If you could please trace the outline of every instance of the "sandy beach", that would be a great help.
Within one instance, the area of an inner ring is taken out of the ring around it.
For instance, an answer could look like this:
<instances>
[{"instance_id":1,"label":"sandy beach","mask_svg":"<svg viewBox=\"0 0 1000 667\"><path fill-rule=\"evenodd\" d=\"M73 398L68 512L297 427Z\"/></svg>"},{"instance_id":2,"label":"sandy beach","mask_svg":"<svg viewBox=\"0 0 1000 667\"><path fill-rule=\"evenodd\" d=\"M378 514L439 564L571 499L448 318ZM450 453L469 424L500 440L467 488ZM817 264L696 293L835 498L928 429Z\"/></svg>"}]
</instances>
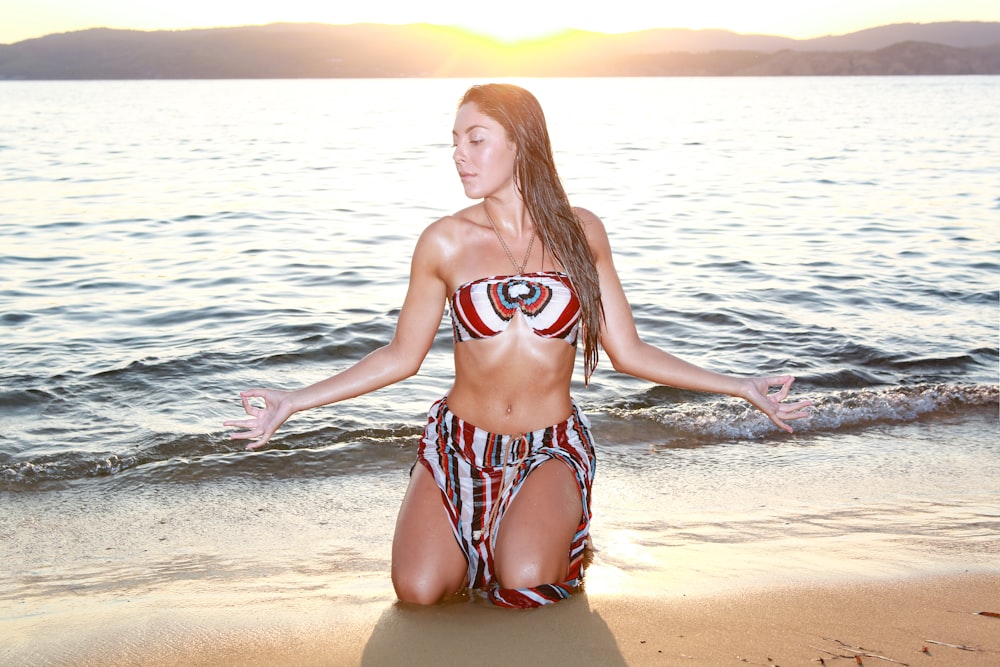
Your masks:
<instances>
[{"instance_id":1,"label":"sandy beach","mask_svg":"<svg viewBox=\"0 0 1000 667\"><path fill-rule=\"evenodd\" d=\"M1000 613L996 493L988 457L979 457L976 475L920 476L941 468L921 465L918 446L936 437L937 425L892 428L893 443L915 442L906 476L891 477L876 463L847 476L831 474L829 467L773 466L768 474L728 478L713 456L768 453L759 443L695 452L714 470L715 492L676 464L662 471L647 464L640 478L613 451L605 455L593 532L597 549L582 593L551 608L525 611L502 610L477 599L418 609L396 603L389 578L390 536L406 477L405 466L307 479L246 475L205 483L137 483L127 478L75 485L50 492L6 494L0 526L0 558L10 574L0 582L0 665L60 665L857 665L856 656L866 665L1000 665L1000 618L979 612ZM962 430L966 444L990 437L992 426L971 421ZM830 444L842 456L852 458L854 436L842 435ZM810 439L810 462L823 451L823 439ZM952 461L950 470L973 470L971 462ZM288 456L278 451L246 461Z\"/></svg>"},{"instance_id":2,"label":"sandy beach","mask_svg":"<svg viewBox=\"0 0 1000 667\"><path fill-rule=\"evenodd\" d=\"M452 603L429 608L413 608L397 603L336 605L296 615L280 608L224 609L202 616L163 608L150 616L115 615L84 627L69 622L84 636L71 657L44 650L55 646L54 636L36 645L42 651L16 664L139 665L589 665L1000 665L1000 618L978 613L997 611L1000 575L959 575L884 582L767 589L678 598L630 597L580 594L554 607L527 611L499 610L480 603Z\"/></svg>"}]
</instances>

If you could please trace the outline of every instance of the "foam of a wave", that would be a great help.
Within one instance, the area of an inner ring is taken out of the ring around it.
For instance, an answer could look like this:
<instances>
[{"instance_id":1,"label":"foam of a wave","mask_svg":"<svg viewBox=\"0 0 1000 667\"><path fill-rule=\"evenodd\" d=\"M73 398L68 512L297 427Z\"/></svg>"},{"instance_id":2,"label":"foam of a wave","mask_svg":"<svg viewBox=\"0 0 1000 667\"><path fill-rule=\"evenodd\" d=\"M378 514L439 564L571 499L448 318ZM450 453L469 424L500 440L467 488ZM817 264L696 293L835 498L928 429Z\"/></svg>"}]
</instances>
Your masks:
<instances>
[{"instance_id":1,"label":"foam of a wave","mask_svg":"<svg viewBox=\"0 0 1000 667\"><path fill-rule=\"evenodd\" d=\"M902 423L940 415L957 414L991 407L1000 411L1000 388L995 385L963 385L930 384L923 385L854 389L803 397L813 401L808 417L793 423L797 432L813 432L862 427L882 423ZM681 405L657 406L634 409L614 409L609 412L615 417L625 419L646 418L657 422L681 437L710 440L733 439L753 439L763 437L778 430L764 415L738 399Z\"/></svg>"}]
</instances>

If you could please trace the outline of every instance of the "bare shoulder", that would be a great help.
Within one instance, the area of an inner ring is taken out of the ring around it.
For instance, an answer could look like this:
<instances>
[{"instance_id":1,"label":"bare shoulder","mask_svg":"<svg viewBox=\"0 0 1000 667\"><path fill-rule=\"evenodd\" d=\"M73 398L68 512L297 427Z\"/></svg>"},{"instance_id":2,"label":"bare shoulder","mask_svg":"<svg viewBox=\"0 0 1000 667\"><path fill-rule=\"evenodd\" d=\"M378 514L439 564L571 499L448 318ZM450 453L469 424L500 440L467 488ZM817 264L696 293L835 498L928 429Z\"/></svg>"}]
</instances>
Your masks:
<instances>
[{"instance_id":1,"label":"bare shoulder","mask_svg":"<svg viewBox=\"0 0 1000 667\"><path fill-rule=\"evenodd\" d=\"M467 231L467 226L471 224L476 224L477 219L473 212L473 207L467 208L442 217L429 224L424 230L423 235L433 238L458 234Z\"/></svg>"},{"instance_id":2,"label":"bare shoulder","mask_svg":"<svg viewBox=\"0 0 1000 667\"><path fill-rule=\"evenodd\" d=\"M451 239L455 234L459 233L459 229L465 224L460 213L447 215L437 219L426 226L420 236L420 244L430 243L431 244L445 242Z\"/></svg>"},{"instance_id":3,"label":"bare shoulder","mask_svg":"<svg viewBox=\"0 0 1000 667\"><path fill-rule=\"evenodd\" d=\"M439 264L447 264L455 258L455 253L459 252L464 239L467 238L469 225L476 224L468 209L464 209L453 214L441 217L427 225L421 233L415 253Z\"/></svg>"},{"instance_id":4,"label":"bare shoulder","mask_svg":"<svg viewBox=\"0 0 1000 667\"><path fill-rule=\"evenodd\" d=\"M589 210L581 207L574 207L573 210L583 226L583 229L592 248L596 255L600 256L610 252L610 244L605 226L602 220L595 214Z\"/></svg>"},{"instance_id":5,"label":"bare shoulder","mask_svg":"<svg viewBox=\"0 0 1000 667\"><path fill-rule=\"evenodd\" d=\"M572 210L585 226L595 223L599 225L603 224L599 217L594 213L588 209L573 205Z\"/></svg>"}]
</instances>

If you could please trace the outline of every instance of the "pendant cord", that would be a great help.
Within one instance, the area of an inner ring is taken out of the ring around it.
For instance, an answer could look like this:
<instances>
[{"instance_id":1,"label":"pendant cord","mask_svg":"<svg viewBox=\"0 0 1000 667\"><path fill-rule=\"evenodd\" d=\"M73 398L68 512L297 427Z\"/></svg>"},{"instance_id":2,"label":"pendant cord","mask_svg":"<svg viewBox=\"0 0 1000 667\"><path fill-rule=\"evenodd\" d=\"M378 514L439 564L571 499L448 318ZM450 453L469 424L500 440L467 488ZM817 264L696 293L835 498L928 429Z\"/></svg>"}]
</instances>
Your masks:
<instances>
[{"instance_id":1,"label":"pendant cord","mask_svg":"<svg viewBox=\"0 0 1000 667\"><path fill-rule=\"evenodd\" d=\"M519 275L523 274L528 264L536 235L534 230L533 230L524 259L520 265L516 262L512 253L491 216L484 202L483 209L491 226L502 246L506 254Z\"/></svg>"}]
</instances>

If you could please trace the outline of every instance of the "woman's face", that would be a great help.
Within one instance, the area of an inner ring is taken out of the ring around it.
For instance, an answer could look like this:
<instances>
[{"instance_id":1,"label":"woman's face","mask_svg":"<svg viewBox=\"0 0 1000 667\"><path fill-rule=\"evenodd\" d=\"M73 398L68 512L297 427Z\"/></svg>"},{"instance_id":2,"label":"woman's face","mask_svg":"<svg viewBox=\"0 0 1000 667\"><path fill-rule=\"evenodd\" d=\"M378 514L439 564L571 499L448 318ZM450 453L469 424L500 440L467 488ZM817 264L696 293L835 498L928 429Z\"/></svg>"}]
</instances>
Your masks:
<instances>
[{"instance_id":1,"label":"woman's face","mask_svg":"<svg viewBox=\"0 0 1000 667\"><path fill-rule=\"evenodd\" d=\"M490 117L482 113L475 103L465 103L457 112L453 132L454 160L467 197L477 199L500 193L507 188L514 192L514 163L517 149L508 139L502 126Z\"/></svg>"}]
</instances>

